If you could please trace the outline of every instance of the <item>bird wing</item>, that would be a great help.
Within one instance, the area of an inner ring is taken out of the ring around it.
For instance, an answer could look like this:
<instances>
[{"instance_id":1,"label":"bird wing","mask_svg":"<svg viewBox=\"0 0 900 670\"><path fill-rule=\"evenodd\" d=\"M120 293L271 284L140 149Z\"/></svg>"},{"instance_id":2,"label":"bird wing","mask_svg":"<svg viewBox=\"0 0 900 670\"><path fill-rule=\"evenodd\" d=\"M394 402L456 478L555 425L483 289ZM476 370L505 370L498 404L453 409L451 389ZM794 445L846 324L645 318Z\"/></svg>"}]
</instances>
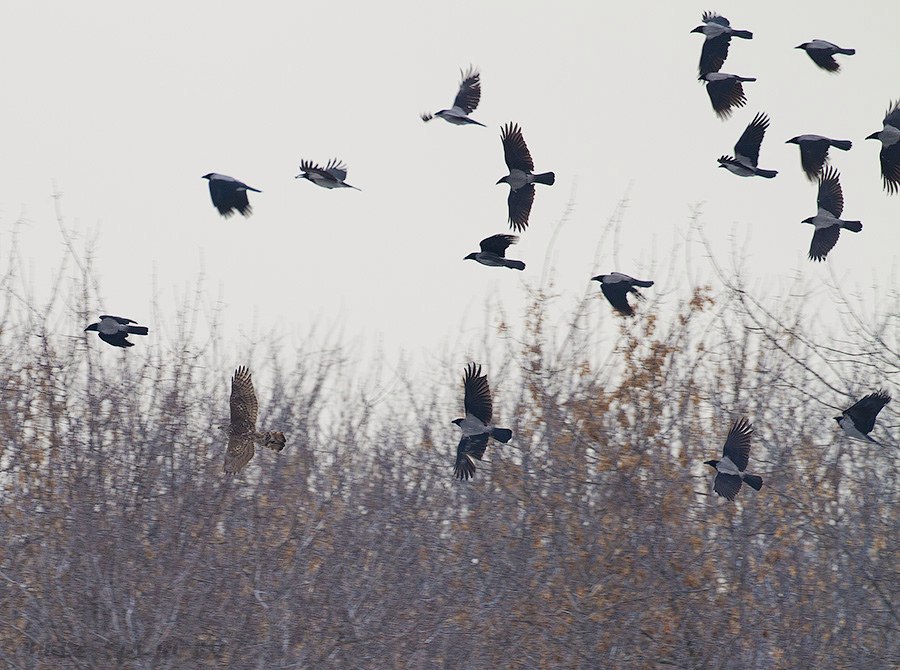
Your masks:
<instances>
[{"instance_id":1,"label":"bird wing","mask_svg":"<svg viewBox=\"0 0 900 670\"><path fill-rule=\"evenodd\" d=\"M884 406L890 402L891 396L884 389L868 395L861 399L843 413L849 415L857 429L862 433L867 434L873 429L876 418L878 414Z\"/></svg>"},{"instance_id":2,"label":"bird wing","mask_svg":"<svg viewBox=\"0 0 900 670\"><path fill-rule=\"evenodd\" d=\"M480 247L482 252L492 253L500 257L505 257L505 251L510 245L517 242L519 236L504 234L499 234L483 239L480 243Z\"/></svg>"},{"instance_id":3,"label":"bird wing","mask_svg":"<svg viewBox=\"0 0 900 670\"><path fill-rule=\"evenodd\" d=\"M106 319L110 319L114 320L120 324L125 325L134 323L138 323L135 321L127 318L109 315L100 315L99 318L101 320Z\"/></svg>"},{"instance_id":4,"label":"bird wing","mask_svg":"<svg viewBox=\"0 0 900 670\"><path fill-rule=\"evenodd\" d=\"M127 333L123 332L119 332L112 334L107 334L102 332L98 332L100 339L114 346L126 348L129 347L134 346L134 343L128 341L126 337Z\"/></svg>"},{"instance_id":5,"label":"bird wing","mask_svg":"<svg viewBox=\"0 0 900 670\"><path fill-rule=\"evenodd\" d=\"M627 300L627 295L631 287L627 282L618 282L614 283L601 283L601 291L611 305L619 312L627 316L633 316L634 312Z\"/></svg>"},{"instance_id":6,"label":"bird wing","mask_svg":"<svg viewBox=\"0 0 900 670\"><path fill-rule=\"evenodd\" d=\"M891 145L882 147L880 154L880 160L884 186L889 195L900 191L900 141ZM900 117L895 121L900 125Z\"/></svg>"},{"instance_id":7,"label":"bird wing","mask_svg":"<svg viewBox=\"0 0 900 670\"><path fill-rule=\"evenodd\" d=\"M528 227L530 213L533 203L535 192L534 184L528 184L517 190L510 190L508 197L508 220L512 229L518 232L524 231Z\"/></svg>"},{"instance_id":8,"label":"bird wing","mask_svg":"<svg viewBox=\"0 0 900 670\"><path fill-rule=\"evenodd\" d=\"M702 18L703 23L715 23L724 27L730 27L730 22L726 17L718 15L714 12L708 11L704 11Z\"/></svg>"},{"instance_id":9,"label":"bird wing","mask_svg":"<svg viewBox=\"0 0 900 670\"><path fill-rule=\"evenodd\" d=\"M346 165L338 159L334 158L329 161L324 170L328 174L336 181L344 181L347 176L347 172Z\"/></svg>"},{"instance_id":10,"label":"bird wing","mask_svg":"<svg viewBox=\"0 0 900 670\"><path fill-rule=\"evenodd\" d=\"M337 181L335 175L328 169L332 167L330 161L324 168L309 160L301 160L300 167L301 171L317 175L322 179L328 181Z\"/></svg>"},{"instance_id":11,"label":"bird wing","mask_svg":"<svg viewBox=\"0 0 900 670\"><path fill-rule=\"evenodd\" d=\"M736 420L730 430L723 448L723 455L729 458L740 471L744 471L749 463L750 444L752 433L752 424L744 417L739 418L741 419Z\"/></svg>"},{"instance_id":12,"label":"bird wing","mask_svg":"<svg viewBox=\"0 0 900 670\"><path fill-rule=\"evenodd\" d=\"M828 253L836 244L840 235L840 225L837 224L826 228L817 228L813 235L808 256L810 260L823 261L826 257Z\"/></svg>"},{"instance_id":13,"label":"bird wing","mask_svg":"<svg viewBox=\"0 0 900 670\"><path fill-rule=\"evenodd\" d=\"M240 436L246 434L252 434L255 430L258 412L258 403L249 369L245 366L241 366L234 372L230 402L231 424L231 435Z\"/></svg>"},{"instance_id":14,"label":"bird wing","mask_svg":"<svg viewBox=\"0 0 900 670\"><path fill-rule=\"evenodd\" d=\"M723 473L717 473L714 482L714 490L716 493L732 502L739 491L741 487L741 477Z\"/></svg>"},{"instance_id":15,"label":"bird wing","mask_svg":"<svg viewBox=\"0 0 900 670\"><path fill-rule=\"evenodd\" d=\"M749 159L754 167L757 165L760 147L769 124L769 118L763 113L758 113L747 127L739 139L735 146L736 157L743 157Z\"/></svg>"},{"instance_id":16,"label":"bird wing","mask_svg":"<svg viewBox=\"0 0 900 670\"><path fill-rule=\"evenodd\" d=\"M712 38L705 38L701 51L698 69L701 78L708 73L719 72L727 57L731 39L726 33Z\"/></svg>"},{"instance_id":17,"label":"bird wing","mask_svg":"<svg viewBox=\"0 0 900 670\"><path fill-rule=\"evenodd\" d=\"M460 108L468 115L476 109L480 101L481 90L480 87L480 74L475 68L471 67L465 72L461 71L462 78L458 92L454 101L454 107Z\"/></svg>"},{"instance_id":18,"label":"bird wing","mask_svg":"<svg viewBox=\"0 0 900 670\"><path fill-rule=\"evenodd\" d=\"M529 173L533 172L534 168L533 161L528 148L525 142L520 128L517 124L509 123L502 128L501 139L503 146L506 164L510 170L517 169Z\"/></svg>"},{"instance_id":19,"label":"bird wing","mask_svg":"<svg viewBox=\"0 0 900 670\"><path fill-rule=\"evenodd\" d=\"M843 208L843 198L842 191L839 179L840 175L834 168L829 166L819 178L817 201L817 207L831 213L836 219L841 216Z\"/></svg>"},{"instance_id":20,"label":"bird wing","mask_svg":"<svg viewBox=\"0 0 900 670\"><path fill-rule=\"evenodd\" d=\"M233 206L239 213L245 217L252 213L252 208L249 203L246 189L236 190L234 194L233 202Z\"/></svg>"},{"instance_id":21,"label":"bird wing","mask_svg":"<svg viewBox=\"0 0 900 670\"><path fill-rule=\"evenodd\" d=\"M805 173L810 180L815 180L817 176L821 171L827 159L827 155L830 144L828 140L817 140L817 141L801 143L800 148L801 165Z\"/></svg>"},{"instance_id":22,"label":"bird wing","mask_svg":"<svg viewBox=\"0 0 900 670\"><path fill-rule=\"evenodd\" d=\"M236 473L245 467L253 457L255 451L252 437L248 435L243 435L239 436L231 436L228 442L225 457L224 471L229 474Z\"/></svg>"},{"instance_id":23,"label":"bird wing","mask_svg":"<svg viewBox=\"0 0 900 670\"><path fill-rule=\"evenodd\" d=\"M731 116L734 108L746 105L746 98L743 91L742 83L738 80L729 78L721 80L707 82L707 92L714 110L719 118L725 119Z\"/></svg>"},{"instance_id":24,"label":"bird wing","mask_svg":"<svg viewBox=\"0 0 900 670\"><path fill-rule=\"evenodd\" d=\"M237 184L234 180L229 181L218 179L209 179L209 185L210 195L213 203L221 215L227 218L234 214L233 210L237 207L237 194L242 191L238 191ZM246 203L246 195L244 192L244 200Z\"/></svg>"},{"instance_id":25,"label":"bird wing","mask_svg":"<svg viewBox=\"0 0 900 670\"><path fill-rule=\"evenodd\" d=\"M474 363L469 363L466 369L464 380L464 404L465 412L474 416L486 425L491 422L492 414L492 399L487 377L481 374L481 366Z\"/></svg>"},{"instance_id":26,"label":"bird wing","mask_svg":"<svg viewBox=\"0 0 900 670\"><path fill-rule=\"evenodd\" d=\"M890 103L883 121L883 125L889 125L900 129L900 99L899 101Z\"/></svg>"},{"instance_id":27,"label":"bird wing","mask_svg":"<svg viewBox=\"0 0 900 670\"><path fill-rule=\"evenodd\" d=\"M454 468L454 476L458 479L463 479L467 480L474 476L476 470L473 459L482 460L489 438L489 433L463 437L458 444L456 461Z\"/></svg>"},{"instance_id":28,"label":"bird wing","mask_svg":"<svg viewBox=\"0 0 900 670\"><path fill-rule=\"evenodd\" d=\"M835 72L839 70L840 66L838 62L834 58L834 54L828 51L829 50L812 48L814 49L804 49L814 63L821 68L829 72Z\"/></svg>"}]
</instances>

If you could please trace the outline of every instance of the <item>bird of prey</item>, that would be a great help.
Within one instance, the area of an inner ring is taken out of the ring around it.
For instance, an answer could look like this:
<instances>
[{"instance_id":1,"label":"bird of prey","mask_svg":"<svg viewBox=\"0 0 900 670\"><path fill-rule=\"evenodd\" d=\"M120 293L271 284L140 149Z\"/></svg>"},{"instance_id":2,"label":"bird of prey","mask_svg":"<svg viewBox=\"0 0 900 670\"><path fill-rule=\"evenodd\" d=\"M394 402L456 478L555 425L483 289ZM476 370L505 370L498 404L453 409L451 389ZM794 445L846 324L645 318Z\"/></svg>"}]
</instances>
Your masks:
<instances>
[{"instance_id":1,"label":"bird of prey","mask_svg":"<svg viewBox=\"0 0 900 670\"><path fill-rule=\"evenodd\" d=\"M723 167L734 174L744 177L759 176L766 178L772 178L777 175L777 171L757 168L760 147L769 124L769 118L763 113L758 113L747 127L734 147L735 157L724 155L718 159L719 167Z\"/></svg>"},{"instance_id":2,"label":"bird of prey","mask_svg":"<svg viewBox=\"0 0 900 670\"><path fill-rule=\"evenodd\" d=\"M705 460L704 464L711 466L717 472L714 482L714 492L732 502L741 487L743 481L757 491L761 490L763 482L762 477L745 473L748 464L752 431L751 423L747 419L742 417L734 423L727 437L723 450L722 460Z\"/></svg>"},{"instance_id":3,"label":"bird of prey","mask_svg":"<svg viewBox=\"0 0 900 670\"><path fill-rule=\"evenodd\" d=\"M464 386L464 400L465 418L459 418L452 421L462 430L462 436L457 449L457 454L453 475L458 479L468 479L474 476L476 470L474 461L482 459L490 437L505 444L512 438L512 430L494 427L492 423L492 399L487 377L481 374L481 366L471 363L467 365L463 382Z\"/></svg>"},{"instance_id":4,"label":"bird of prey","mask_svg":"<svg viewBox=\"0 0 900 670\"><path fill-rule=\"evenodd\" d=\"M744 39L752 39L752 32L744 30L736 30L731 28L728 19L713 12L704 12L702 19L704 24L693 29L691 33L701 33L706 37L702 48L699 64L699 76L702 80L707 74L718 72L727 57L732 36Z\"/></svg>"},{"instance_id":5,"label":"bird of prey","mask_svg":"<svg viewBox=\"0 0 900 670\"><path fill-rule=\"evenodd\" d=\"M246 217L252 213L252 208L249 203L246 191L262 192L259 190L251 187L232 177L216 173L208 173L201 178L209 180L209 189L212 202L222 216L228 218L236 211Z\"/></svg>"},{"instance_id":6,"label":"bird of prey","mask_svg":"<svg viewBox=\"0 0 900 670\"><path fill-rule=\"evenodd\" d=\"M863 227L860 221L845 221L840 219L843 208L843 198L841 186L839 181L840 175L834 168L828 166L819 178L817 201L818 210L816 215L803 220L802 222L814 225L815 229L809 251L809 260L823 261L830 250L834 247L837 242L842 228L859 233Z\"/></svg>"},{"instance_id":7,"label":"bird of prey","mask_svg":"<svg viewBox=\"0 0 900 670\"><path fill-rule=\"evenodd\" d=\"M595 276L591 279L600 282L602 293L615 310L625 316L634 316L634 311L626 298L630 292L643 301L643 297L636 287L648 288L654 285L654 281L646 280L639 280L618 272L612 272L611 274Z\"/></svg>"},{"instance_id":8,"label":"bird of prey","mask_svg":"<svg viewBox=\"0 0 900 670\"><path fill-rule=\"evenodd\" d=\"M706 82L706 89L713 108L719 118L724 120L730 117L736 107L743 107L746 103L746 98L744 94L742 82L756 82L756 77L745 77L733 74L713 72L700 77Z\"/></svg>"},{"instance_id":9,"label":"bird of prey","mask_svg":"<svg viewBox=\"0 0 900 670\"><path fill-rule=\"evenodd\" d=\"M134 346L134 343L129 341L126 337L130 334L147 336L149 331L147 327L143 326L130 325L137 323L130 319L116 316L106 315L100 315L99 322L91 324L85 328L85 332L90 331L97 331L100 339L111 345L124 348Z\"/></svg>"},{"instance_id":10,"label":"bird of prey","mask_svg":"<svg viewBox=\"0 0 900 670\"><path fill-rule=\"evenodd\" d=\"M230 402L230 423L219 427L229 437L225 456L224 471L228 474L235 474L245 467L253 457L255 444L269 448L277 452L282 451L286 443L285 433L278 431L257 432L256 427L258 411L258 403L249 369L245 366L241 366L234 372Z\"/></svg>"},{"instance_id":11,"label":"bird of prey","mask_svg":"<svg viewBox=\"0 0 900 670\"><path fill-rule=\"evenodd\" d=\"M815 64L819 67L829 72L837 72L840 68L839 63L834 59L834 55L839 54L850 56L855 54L855 49L846 49L824 40L816 39L810 42L805 42L794 48L799 49L803 49Z\"/></svg>"},{"instance_id":12,"label":"bird of prey","mask_svg":"<svg viewBox=\"0 0 900 670\"><path fill-rule=\"evenodd\" d=\"M462 79L452 107L448 109L441 110L433 114L429 113L420 114L421 119L426 122L437 116L454 125L478 125L484 127L486 126L468 116L476 109L480 101L481 91L480 73L471 65L467 71L460 71Z\"/></svg>"},{"instance_id":13,"label":"bird of prey","mask_svg":"<svg viewBox=\"0 0 900 670\"><path fill-rule=\"evenodd\" d=\"M474 260L484 265L494 267L505 267L518 270L524 270L525 266L524 262L518 260L506 259L505 254L507 248L518 241L518 236L505 234L498 234L484 239L480 243L481 252L474 252L467 255L463 260Z\"/></svg>"},{"instance_id":14,"label":"bird of prey","mask_svg":"<svg viewBox=\"0 0 900 670\"><path fill-rule=\"evenodd\" d=\"M873 428L877 416L883 407L890 402L891 397L886 390L880 390L864 397L849 408L842 411L841 416L834 417L844 433L850 438L880 444L880 443L867 435Z\"/></svg>"},{"instance_id":15,"label":"bird of prey","mask_svg":"<svg viewBox=\"0 0 900 670\"><path fill-rule=\"evenodd\" d=\"M505 160L510 173L498 180L497 184L506 183L510 188L508 199L508 215L510 227L519 233L526 228L534 198L534 183L553 185L555 181L555 175L552 171L533 175L534 164L528 148L523 138L521 130L517 124L509 123L502 128L501 137Z\"/></svg>"},{"instance_id":16,"label":"bird of prey","mask_svg":"<svg viewBox=\"0 0 900 670\"><path fill-rule=\"evenodd\" d=\"M828 159L828 151L831 146L844 151L851 150L852 144L851 140L836 140L813 134L804 134L790 139L785 142L797 144L800 150L801 165L808 179L815 182Z\"/></svg>"},{"instance_id":17,"label":"bird of prey","mask_svg":"<svg viewBox=\"0 0 900 670\"><path fill-rule=\"evenodd\" d=\"M345 188L360 189L345 182L347 171L345 164L338 159L334 158L329 161L324 168L311 161L305 160L301 160L300 167L301 173L294 178L306 179L315 184L326 189Z\"/></svg>"},{"instance_id":18,"label":"bird of prey","mask_svg":"<svg viewBox=\"0 0 900 670\"><path fill-rule=\"evenodd\" d=\"M883 129L864 138L880 140L882 144L880 155L881 170L884 188L890 195L900 191L900 99L895 103L891 103L883 120Z\"/></svg>"}]
</instances>

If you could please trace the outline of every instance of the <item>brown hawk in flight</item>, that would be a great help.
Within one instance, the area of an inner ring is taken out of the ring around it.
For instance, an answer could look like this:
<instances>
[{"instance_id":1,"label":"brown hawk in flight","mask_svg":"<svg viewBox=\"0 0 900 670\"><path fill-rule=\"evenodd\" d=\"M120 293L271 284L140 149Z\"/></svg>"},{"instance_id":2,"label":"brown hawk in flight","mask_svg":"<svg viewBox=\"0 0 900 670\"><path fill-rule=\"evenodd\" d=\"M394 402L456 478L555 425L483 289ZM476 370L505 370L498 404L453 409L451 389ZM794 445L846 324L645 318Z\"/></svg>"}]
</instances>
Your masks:
<instances>
[{"instance_id":1,"label":"brown hawk in flight","mask_svg":"<svg viewBox=\"0 0 900 670\"><path fill-rule=\"evenodd\" d=\"M245 467L254 456L254 444L259 444L279 452L285 447L286 441L284 433L277 431L257 432L256 427L258 412L258 404L249 369L245 366L240 366L235 372L232 382L232 390L230 400L230 424L219 426L229 437L225 456L224 471L228 474L235 474Z\"/></svg>"}]
</instances>

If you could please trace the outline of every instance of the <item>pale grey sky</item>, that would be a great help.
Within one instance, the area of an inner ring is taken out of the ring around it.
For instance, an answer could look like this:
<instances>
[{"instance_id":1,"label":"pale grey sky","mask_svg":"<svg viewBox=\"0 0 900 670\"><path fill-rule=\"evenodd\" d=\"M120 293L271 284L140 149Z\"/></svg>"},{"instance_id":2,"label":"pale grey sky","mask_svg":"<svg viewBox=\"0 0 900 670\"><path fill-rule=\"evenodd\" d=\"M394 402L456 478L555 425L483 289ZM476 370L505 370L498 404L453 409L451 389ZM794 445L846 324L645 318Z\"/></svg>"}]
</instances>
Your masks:
<instances>
[{"instance_id":1,"label":"pale grey sky","mask_svg":"<svg viewBox=\"0 0 900 670\"><path fill-rule=\"evenodd\" d=\"M224 296L227 331L233 337L250 321L298 340L315 321L341 325L349 337L383 340L386 350L429 356L453 339L468 309L474 333L482 325L484 300L495 295L512 319L520 317L526 303L525 285L538 283L555 224L575 192L575 210L556 240L553 255L562 306L579 300L593 274L615 270L642 277L654 268L662 276L675 241L684 238L691 206L703 202L703 224L717 254L727 263L737 238L760 286L776 294L800 276L812 283L833 271L860 286L896 283L900 228L900 196L888 197L881 188L877 142L862 139L879 128L888 101L900 97L899 4L835 2L673 3L518 2L173 3L16 3L5 6L0 76L4 100L0 125L0 243L5 249L18 220L22 249L40 285L60 263L61 239L53 217L52 187L61 191L64 215L82 234L99 233L96 261L105 302L95 309L151 322L152 276L156 272L161 308L169 315L203 269L212 301ZM519 122L539 171L556 171L556 186L538 188L529 228L509 254L529 265L524 274L462 260L484 236L507 231L505 170L499 132L507 121ZM832 162L842 173L846 218L863 220L862 234L844 234L824 265L806 260L813 227L799 222L816 213L816 191L801 172L797 147L784 141L805 132L854 141L850 153L832 151ZM716 118L695 72L703 37L690 33L704 9L714 9L755 34L752 41L735 40L723 71L759 78L745 88L749 103L725 123ZM774 180L742 179L717 168L716 157L728 152L758 110L773 119L761 151L760 166L780 171ZM489 128L420 122L417 114L450 106L459 81L459 69L472 63L482 71L482 103L473 115ZM255 215L223 220L211 205L203 173L226 173L264 191L250 194ZM348 163L348 181L363 191L327 191L294 178L301 157L323 162L334 155ZM820 71L796 45L817 37L858 49L836 76ZM627 191L630 198L615 263L610 239L593 262L602 226ZM596 286L599 327L616 329ZM700 249L693 249L692 270L707 274Z\"/></svg>"}]
</instances>

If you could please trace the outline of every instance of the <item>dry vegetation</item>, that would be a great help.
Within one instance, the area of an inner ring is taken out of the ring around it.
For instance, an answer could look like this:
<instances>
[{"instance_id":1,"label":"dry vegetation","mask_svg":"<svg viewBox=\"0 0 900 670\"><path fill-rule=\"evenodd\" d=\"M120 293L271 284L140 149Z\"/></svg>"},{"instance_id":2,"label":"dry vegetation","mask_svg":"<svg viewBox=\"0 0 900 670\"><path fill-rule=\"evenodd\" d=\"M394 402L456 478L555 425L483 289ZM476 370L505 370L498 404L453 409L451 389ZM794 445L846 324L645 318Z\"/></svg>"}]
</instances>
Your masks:
<instances>
[{"instance_id":1,"label":"dry vegetation","mask_svg":"<svg viewBox=\"0 0 900 670\"><path fill-rule=\"evenodd\" d=\"M616 326L621 332L614 354L600 362L582 318L560 328L547 324L548 296L535 295L520 339L496 333L495 412L516 434L509 447L491 447L473 482L455 482L452 478L462 359L430 381L401 384L385 397L351 387L351 365L338 348L291 351L292 368L274 351L246 352L261 377L261 423L285 429L290 441L283 454L261 453L240 477L222 476L223 444L214 427L225 412L232 361L222 361L215 343L172 345L150 337L123 355L92 336L58 336L47 315L63 304L84 304L68 321L87 324L94 315L90 269L82 266L82 280L55 306L30 307L10 270L2 283L0 446L0 660L19 668L625 668L889 668L898 666L898 464L896 443L882 448L842 440L831 417L855 395L886 385L896 397L880 416L877 434L898 436L896 381L900 372L900 305L893 293L882 316L861 318L847 309L834 337L811 332L798 300L782 299L773 306L791 319L784 323L738 288L700 289L665 322L648 315ZM756 427L751 465L767 482L760 494L744 489L734 505L709 495L711 478L702 461L716 456L732 418L747 414ZM391 411L405 419L404 427L384 420ZM587 312L608 308L594 301L581 306Z\"/></svg>"}]
</instances>

